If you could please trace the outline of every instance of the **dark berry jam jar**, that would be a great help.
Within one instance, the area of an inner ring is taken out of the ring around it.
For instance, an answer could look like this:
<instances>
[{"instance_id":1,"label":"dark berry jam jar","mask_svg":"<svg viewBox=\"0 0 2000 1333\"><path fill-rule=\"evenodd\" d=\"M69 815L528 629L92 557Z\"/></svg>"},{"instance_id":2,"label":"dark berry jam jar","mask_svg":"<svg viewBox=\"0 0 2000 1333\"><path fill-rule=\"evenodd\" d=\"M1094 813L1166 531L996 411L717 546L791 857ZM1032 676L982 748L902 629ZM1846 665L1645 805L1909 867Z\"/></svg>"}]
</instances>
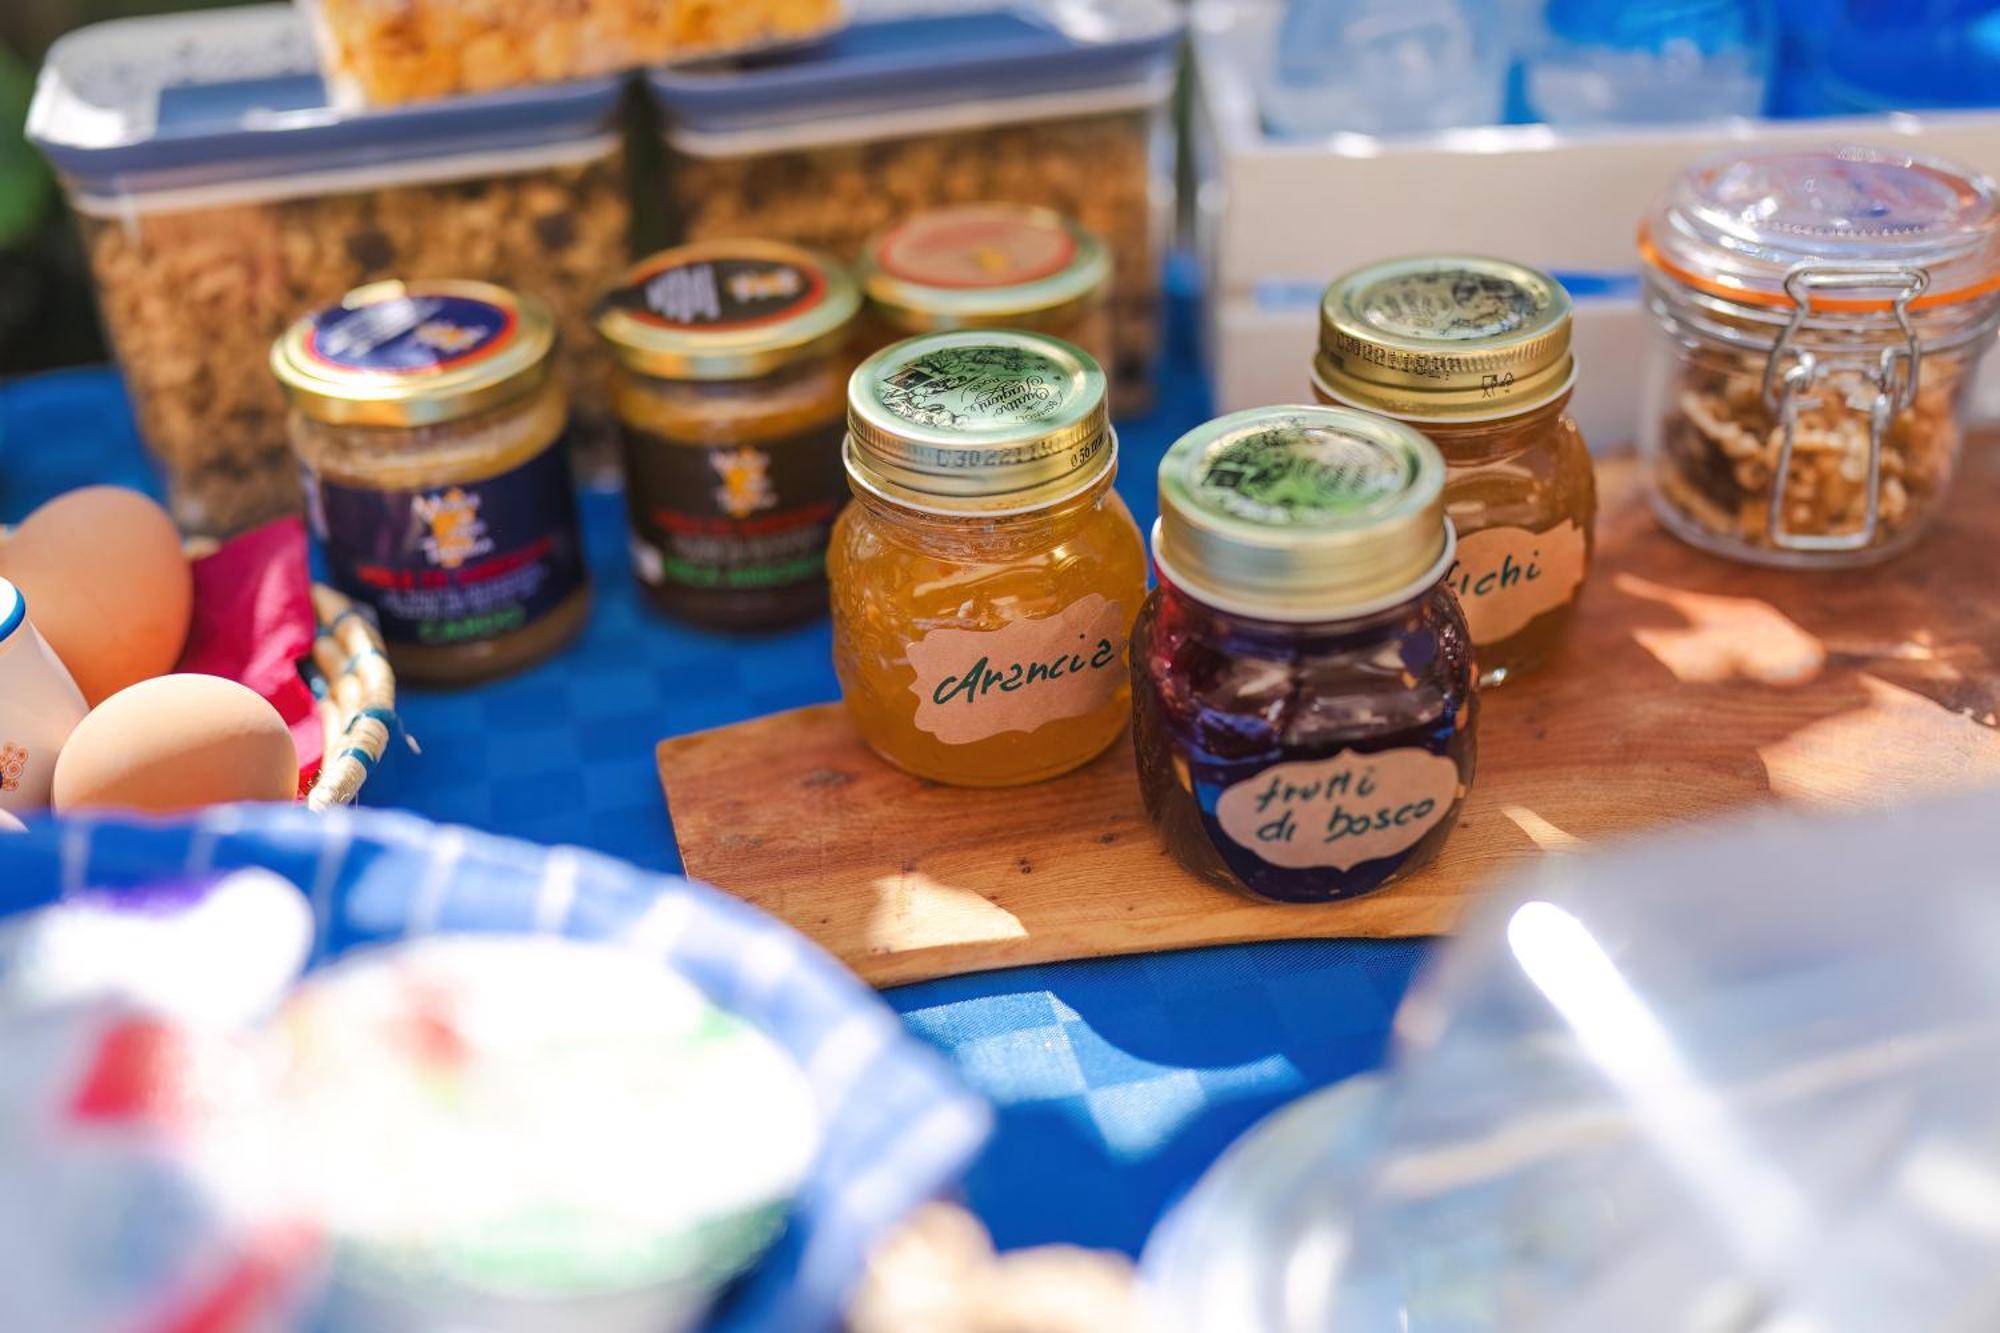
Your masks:
<instances>
[{"instance_id":1,"label":"dark berry jam jar","mask_svg":"<svg viewBox=\"0 0 2000 1333\"><path fill-rule=\"evenodd\" d=\"M1443 509L1444 460L1422 434L1394 421L1342 408L1276 407L1237 413L1207 424L1179 440L1161 463L1161 518L1152 539L1160 585L1145 603L1132 637L1136 752L1145 804L1168 849L1188 870L1210 882L1267 902L1312 903L1349 898L1384 887L1428 863L1447 837L1474 776L1478 703L1473 648L1465 617L1445 578L1454 558L1454 539Z\"/></svg>"}]
</instances>

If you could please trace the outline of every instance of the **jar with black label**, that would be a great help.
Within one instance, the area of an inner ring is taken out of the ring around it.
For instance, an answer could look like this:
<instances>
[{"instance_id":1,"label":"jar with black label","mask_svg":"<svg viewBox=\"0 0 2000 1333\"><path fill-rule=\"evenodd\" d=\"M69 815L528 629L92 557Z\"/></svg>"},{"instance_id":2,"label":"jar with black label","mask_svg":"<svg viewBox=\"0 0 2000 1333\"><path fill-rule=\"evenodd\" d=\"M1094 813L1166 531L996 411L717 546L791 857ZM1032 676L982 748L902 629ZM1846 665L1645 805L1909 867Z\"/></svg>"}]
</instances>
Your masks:
<instances>
[{"instance_id":1,"label":"jar with black label","mask_svg":"<svg viewBox=\"0 0 2000 1333\"><path fill-rule=\"evenodd\" d=\"M648 599L665 612L710 627L732 630L770 630L818 617L827 611L826 550L833 524L848 496L841 459L852 326L861 302L853 281L833 260L787 244L722 240L665 251L634 266L600 302L596 327L617 360L614 395L623 435L632 553L637 577Z\"/></svg>"},{"instance_id":2,"label":"jar with black label","mask_svg":"<svg viewBox=\"0 0 2000 1333\"><path fill-rule=\"evenodd\" d=\"M572 640L588 616L590 597L569 462L567 393L551 365L557 334L544 304L490 284L469 281L385 282L366 285L295 323L272 348L272 368L290 396L289 433L304 470L309 520L334 585L373 611L399 676L419 682L462 682L510 671L542 659Z\"/></svg>"},{"instance_id":3,"label":"jar with black label","mask_svg":"<svg viewBox=\"0 0 2000 1333\"><path fill-rule=\"evenodd\" d=\"M1431 861L1448 836L1475 774L1478 701L1471 635L1447 574L1457 555L1445 511L1446 466L1436 447L1409 426L1342 407L1255 408L1220 418L1182 437L1163 458L1153 550L1159 581L1132 630L1134 738L1143 801L1169 852L1196 877L1263 901L1314 903L1352 897L1390 885Z\"/></svg>"}]
</instances>

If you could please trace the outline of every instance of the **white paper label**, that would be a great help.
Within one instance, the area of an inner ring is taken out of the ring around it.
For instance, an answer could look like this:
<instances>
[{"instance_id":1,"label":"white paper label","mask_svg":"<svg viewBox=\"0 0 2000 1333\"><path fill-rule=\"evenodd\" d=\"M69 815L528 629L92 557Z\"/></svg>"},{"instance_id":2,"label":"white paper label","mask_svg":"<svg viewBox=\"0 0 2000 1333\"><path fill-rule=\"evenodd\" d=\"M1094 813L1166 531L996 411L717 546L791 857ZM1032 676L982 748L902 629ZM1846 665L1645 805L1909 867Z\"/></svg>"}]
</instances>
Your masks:
<instances>
[{"instance_id":1,"label":"white paper label","mask_svg":"<svg viewBox=\"0 0 2000 1333\"><path fill-rule=\"evenodd\" d=\"M1475 645L1489 645L1513 636L1538 617L1572 600L1585 574L1587 544L1585 533L1574 521L1566 521L1542 533L1511 527L1488 528L1460 539L1456 561L1446 581L1458 597L1466 615Z\"/></svg>"},{"instance_id":2,"label":"white paper label","mask_svg":"<svg viewBox=\"0 0 2000 1333\"><path fill-rule=\"evenodd\" d=\"M1012 731L1029 732L1053 720L1090 714L1110 702L1126 679L1126 619L1120 604L1092 593L1052 616L1019 620L994 631L937 629L908 646L908 658L917 676L912 686L918 697L915 725L948 744L967 744Z\"/></svg>"},{"instance_id":3,"label":"white paper label","mask_svg":"<svg viewBox=\"0 0 2000 1333\"><path fill-rule=\"evenodd\" d=\"M1457 765L1448 757L1415 747L1364 754L1346 750L1327 760L1281 763L1227 788L1217 802L1216 815L1227 836L1268 863L1285 868L1331 867L1343 870L1409 849L1449 814L1461 793Z\"/></svg>"}]
</instances>

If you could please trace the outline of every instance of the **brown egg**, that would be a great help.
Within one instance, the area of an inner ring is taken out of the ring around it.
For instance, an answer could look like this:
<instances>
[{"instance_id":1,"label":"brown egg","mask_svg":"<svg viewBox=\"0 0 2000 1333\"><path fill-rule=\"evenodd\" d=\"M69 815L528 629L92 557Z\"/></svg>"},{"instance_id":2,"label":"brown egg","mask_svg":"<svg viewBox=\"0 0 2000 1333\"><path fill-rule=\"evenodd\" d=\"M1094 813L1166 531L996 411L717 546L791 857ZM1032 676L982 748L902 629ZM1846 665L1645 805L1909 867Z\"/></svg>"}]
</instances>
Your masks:
<instances>
[{"instance_id":1,"label":"brown egg","mask_svg":"<svg viewBox=\"0 0 2000 1333\"><path fill-rule=\"evenodd\" d=\"M289 801L297 795L298 761L291 735L277 710L248 687L217 676L174 674L143 681L118 692L89 713L72 733L57 759L51 805L58 814L84 809L114 809L155 813L180 812L232 801Z\"/></svg>"},{"instance_id":2,"label":"brown egg","mask_svg":"<svg viewBox=\"0 0 2000 1333\"><path fill-rule=\"evenodd\" d=\"M93 706L127 685L172 671L179 660L189 631L193 594L192 574L173 521L159 505L137 491L111 486L91 486L62 495L35 509L0 550L0 574L14 582L25 596L30 616Z\"/></svg>"}]
</instances>

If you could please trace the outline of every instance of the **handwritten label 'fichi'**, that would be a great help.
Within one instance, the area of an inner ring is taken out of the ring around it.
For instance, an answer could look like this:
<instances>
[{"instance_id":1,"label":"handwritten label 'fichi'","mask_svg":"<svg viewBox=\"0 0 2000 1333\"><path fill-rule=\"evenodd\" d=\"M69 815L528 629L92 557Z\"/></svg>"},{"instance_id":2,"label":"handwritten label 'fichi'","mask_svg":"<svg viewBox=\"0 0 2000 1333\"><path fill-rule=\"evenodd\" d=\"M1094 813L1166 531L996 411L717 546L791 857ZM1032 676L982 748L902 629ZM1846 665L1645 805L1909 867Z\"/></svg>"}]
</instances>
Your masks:
<instances>
[{"instance_id":1,"label":"handwritten label 'fichi'","mask_svg":"<svg viewBox=\"0 0 2000 1333\"><path fill-rule=\"evenodd\" d=\"M1125 682L1126 620L1120 604L1092 593L1051 616L1019 620L993 631L937 629L907 647L917 696L916 727L948 744L969 744L1011 731L1030 732L1053 720L1087 715L1111 703Z\"/></svg>"},{"instance_id":2,"label":"handwritten label 'fichi'","mask_svg":"<svg viewBox=\"0 0 2000 1333\"><path fill-rule=\"evenodd\" d=\"M1373 753L1343 751L1331 759L1277 764L1227 788L1217 802L1216 815L1227 836L1271 865L1292 869L1330 867L1343 870L1409 849L1449 814L1461 791L1457 766L1450 758L1421 749L1405 748Z\"/></svg>"},{"instance_id":3,"label":"handwritten label 'fichi'","mask_svg":"<svg viewBox=\"0 0 2000 1333\"><path fill-rule=\"evenodd\" d=\"M1587 558L1587 535L1573 520L1539 533L1516 527L1497 527L1474 532L1459 540L1456 562L1445 580L1461 601L1475 645L1498 643L1521 631L1534 619L1571 601L1584 577Z\"/></svg>"}]
</instances>

